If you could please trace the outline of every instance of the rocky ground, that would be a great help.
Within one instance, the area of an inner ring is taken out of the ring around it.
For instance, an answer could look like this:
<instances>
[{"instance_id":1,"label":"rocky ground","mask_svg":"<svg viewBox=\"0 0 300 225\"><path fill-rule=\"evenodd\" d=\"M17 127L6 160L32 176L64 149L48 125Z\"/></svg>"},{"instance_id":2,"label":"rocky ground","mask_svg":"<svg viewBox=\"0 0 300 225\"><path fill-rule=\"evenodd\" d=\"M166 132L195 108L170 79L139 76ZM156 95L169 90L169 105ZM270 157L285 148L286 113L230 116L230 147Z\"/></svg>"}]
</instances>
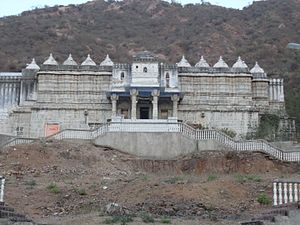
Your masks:
<instances>
[{"instance_id":1,"label":"rocky ground","mask_svg":"<svg viewBox=\"0 0 300 225\"><path fill-rule=\"evenodd\" d=\"M204 152L199 154L168 161L142 159L107 148L96 147L87 142L65 142L51 141L6 148L0 152L0 173L7 178L5 197L8 205L15 208L19 212L27 215L39 223L56 224L79 224L86 225L103 224L116 221L123 222L134 220L130 224L143 224L143 221L153 221L157 224L169 223L190 225L195 224L238 224L242 221L248 221L270 211L272 205L262 205L257 202L257 197L261 192L272 198L272 180L278 178L299 179L300 165L291 163L283 163L275 161L260 153Z\"/></svg>"}]
</instances>

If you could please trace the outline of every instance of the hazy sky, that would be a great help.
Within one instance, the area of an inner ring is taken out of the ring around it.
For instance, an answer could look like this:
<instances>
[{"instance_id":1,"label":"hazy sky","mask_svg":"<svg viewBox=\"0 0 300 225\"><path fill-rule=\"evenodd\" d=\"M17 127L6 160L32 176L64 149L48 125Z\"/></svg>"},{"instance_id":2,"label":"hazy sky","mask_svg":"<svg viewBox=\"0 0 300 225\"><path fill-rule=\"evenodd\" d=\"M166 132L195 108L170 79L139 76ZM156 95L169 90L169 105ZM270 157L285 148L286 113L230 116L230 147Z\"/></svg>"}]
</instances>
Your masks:
<instances>
[{"instance_id":1,"label":"hazy sky","mask_svg":"<svg viewBox=\"0 0 300 225\"><path fill-rule=\"evenodd\" d=\"M51 6L57 5L78 4L84 3L88 1L89 0L0 0L0 17L5 16L12 15L16 15L22 12L23 11L32 9L36 7L42 7L46 5ZM225 7L240 8L240 9L252 3L252 0L208 0L210 3L225 6ZM183 4L190 3L199 3L202 1L198 0L177 0L177 2L179 2Z\"/></svg>"}]
</instances>

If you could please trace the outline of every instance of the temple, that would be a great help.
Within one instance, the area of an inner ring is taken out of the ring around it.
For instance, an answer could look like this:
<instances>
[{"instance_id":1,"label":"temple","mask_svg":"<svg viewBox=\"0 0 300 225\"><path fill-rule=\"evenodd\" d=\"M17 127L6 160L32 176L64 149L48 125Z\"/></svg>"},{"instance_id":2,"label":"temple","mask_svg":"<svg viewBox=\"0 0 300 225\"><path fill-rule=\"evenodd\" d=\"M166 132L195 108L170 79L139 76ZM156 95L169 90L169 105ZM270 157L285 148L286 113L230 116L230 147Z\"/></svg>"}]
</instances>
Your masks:
<instances>
[{"instance_id":1,"label":"temple","mask_svg":"<svg viewBox=\"0 0 300 225\"><path fill-rule=\"evenodd\" d=\"M175 121L180 120L203 129L228 129L236 132L238 136L243 137L256 131L259 125L262 115L275 114L280 117L280 129L291 133L295 132L295 122L286 115L285 106L283 79L270 79L258 63L250 70L245 62L239 57L231 68L221 56L215 66L210 66L202 56L196 66L191 66L187 59L183 56L179 63L173 65L163 63L150 52L145 51L135 54L131 64L114 63L108 55L98 66L89 55L80 65L75 61L71 54L61 65L57 62L52 54L42 65L38 65L34 59L19 73L0 72L0 117L1 133L25 137L45 137L65 129L92 129L110 120L127 121Z\"/></svg>"}]
</instances>

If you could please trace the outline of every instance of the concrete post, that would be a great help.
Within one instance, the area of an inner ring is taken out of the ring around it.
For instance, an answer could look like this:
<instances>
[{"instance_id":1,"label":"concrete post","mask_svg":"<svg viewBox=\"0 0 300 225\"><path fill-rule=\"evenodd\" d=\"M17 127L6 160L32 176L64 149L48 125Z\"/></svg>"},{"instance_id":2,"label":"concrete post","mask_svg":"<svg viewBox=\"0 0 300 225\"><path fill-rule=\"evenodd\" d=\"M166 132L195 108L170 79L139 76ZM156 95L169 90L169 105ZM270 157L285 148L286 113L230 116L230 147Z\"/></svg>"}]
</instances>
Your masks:
<instances>
[{"instance_id":1,"label":"concrete post","mask_svg":"<svg viewBox=\"0 0 300 225\"><path fill-rule=\"evenodd\" d=\"M288 202L288 194L287 191L288 193L287 187L287 183L283 183L284 189L284 203L287 204Z\"/></svg>"},{"instance_id":2,"label":"concrete post","mask_svg":"<svg viewBox=\"0 0 300 225\"><path fill-rule=\"evenodd\" d=\"M177 95L172 95L171 99L173 102L173 117L177 118L178 116L178 108L179 96Z\"/></svg>"},{"instance_id":3,"label":"concrete post","mask_svg":"<svg viewBox=\"0 0 300 225\"><path fill-rule=\"evenodd\" d=\"M283 200L282 189L282 183L280 183L278 184L278 188L279 198L278 196L279 205L283 204Z\"/></svg>"},{"instance_id":4,"label":"concrete post","mask_svg":"<svg viewBox=\"0 0 300 225\"><path fill-rule=\"evenodd\" d=\"M278 205L277 200L277 182L274 182L273 185L273 205L276 206Z\"/></svg>"},{"instance_id":5,"label":"concrete post","mask_svg":"<svg viewBox=\"0 0 300 225\"><path fill-rule=\"evenodd\" d=\"M136 118L137 120L137 101L138 91L136 89L132 89L130 92L131 98L131 119L135 120Z\"/></svg>"},{"instance_id":6,"label":"concrete post","mask_svg":"<svg viewBox=\"0 0 300 225\"><path fill-rule=\"evenodd\" d=\"M5 178L0 176L1 183L0 194L0 202L4 202L4 192Z\"/></svg>"},{"instance_id":7,"label":"concrete post","mask_svg":"<svg viewBox=\"0 0 300 225\"><path fill-rule=\"evenodd\" d=\"M158 119L158 97L160 94L161 93L157 90L153 90L152 93L153 98L152 102L153 106L153 119Z\"/></svg>"},{"instance_id":8,"label":"concrete post","mask_svg":"<svg viewBox=\"0 0 300 225\"><path fill-rule=\"evenodd\" d=\"M111 96L112 106L112 118L117 116L117 104L118 96L116 94L112 94Z\"/></svg>"}]
</instances>

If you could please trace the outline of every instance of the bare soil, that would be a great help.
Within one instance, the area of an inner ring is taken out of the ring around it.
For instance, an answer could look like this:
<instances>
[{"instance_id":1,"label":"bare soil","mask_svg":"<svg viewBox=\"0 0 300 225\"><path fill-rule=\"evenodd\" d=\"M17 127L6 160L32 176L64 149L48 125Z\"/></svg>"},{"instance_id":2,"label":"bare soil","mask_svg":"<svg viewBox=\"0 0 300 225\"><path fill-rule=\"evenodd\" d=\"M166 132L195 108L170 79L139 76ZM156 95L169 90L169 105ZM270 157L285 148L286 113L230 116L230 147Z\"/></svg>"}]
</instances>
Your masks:
<instances>
[{"instance_id":1,"label":"bare soil","mask_svg":"<svg viewBox=\"0 0 300 225\"><path fill-rule=\"evenodd\" d=\"M260 205L257 201L257 195L263 191L272 198L272 181L277 178L299 179L300 165L292 163L284 163L274 160L263 154L259 153L205 152L168 161L143 159L107 148L96 147L88 142L80 142L53 141L49 142L39 142L28 145L23 145L7 148L0 152L0 174L7 178L5 200L8 205L15 208L19 212L27 215L37 222L51 224L80 224L84 225L105 224L105 220L113 217L107 215L106 206L111 203L115 203L121 206L123 213L135 216L130 224L143 224L141 213L147 213L156 220L155 224L160 224L163 217L168 217L172 224L184 224L188 225L199 224L240 224L240 222L249 220L271 210L271 205Z\"/></svg>"}]
</instances>

